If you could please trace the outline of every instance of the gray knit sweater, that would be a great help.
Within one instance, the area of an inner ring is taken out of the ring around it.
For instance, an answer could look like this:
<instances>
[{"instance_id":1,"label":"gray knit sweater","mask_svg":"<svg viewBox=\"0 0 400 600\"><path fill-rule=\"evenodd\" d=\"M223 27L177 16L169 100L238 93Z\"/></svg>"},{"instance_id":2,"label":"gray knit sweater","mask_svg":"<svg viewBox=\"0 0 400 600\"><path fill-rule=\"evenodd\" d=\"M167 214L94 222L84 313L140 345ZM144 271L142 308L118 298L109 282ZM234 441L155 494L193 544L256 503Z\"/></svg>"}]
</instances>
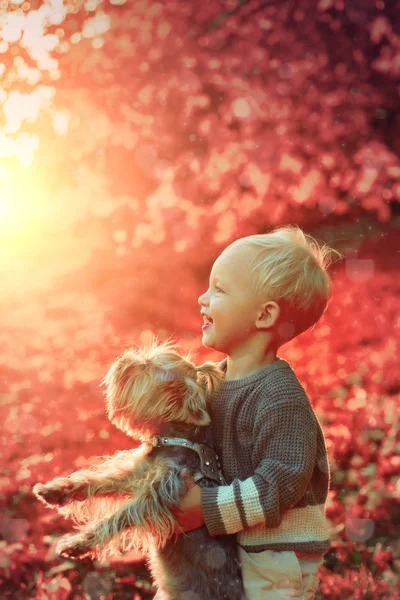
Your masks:
<instances>
[{"instance_id":1,"label":"gray knit sweater","mask_svg":"<svg viewBox=\"0 0 400 600\"><path fill-rule=\"evenodd\" d=\"M304 389L288 362L280 357L276 362L244 379L224 381L216 392L208 397L208 401L216 447L228 485L201 489L202 507L207 528L211 536L223 534L237 534L237 542L248 552L259 552L265 550L289 550L321 556L330 549L329 531L324 516L325 504L328 492L330 475L323 432ZM226 373L227 358L218 365Z\"/></svg>"}]
</instances>

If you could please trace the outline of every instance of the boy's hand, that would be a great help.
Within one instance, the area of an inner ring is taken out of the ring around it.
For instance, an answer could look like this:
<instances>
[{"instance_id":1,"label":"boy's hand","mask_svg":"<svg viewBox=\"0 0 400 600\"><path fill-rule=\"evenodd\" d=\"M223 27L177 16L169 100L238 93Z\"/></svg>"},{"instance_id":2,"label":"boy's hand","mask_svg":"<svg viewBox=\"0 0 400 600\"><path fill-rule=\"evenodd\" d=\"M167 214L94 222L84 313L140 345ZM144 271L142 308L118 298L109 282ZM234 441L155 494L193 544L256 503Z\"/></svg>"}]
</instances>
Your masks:
<instances>
[{"instance_id":1,"label":"boy's hand","mask_svg":"<svg viewBox=\"0 0 400 600\"><path fill-rule=\"evenodd\" d=\"M205 523L201 503L201 488L197 485L194 482L185 469L181 474L181 476L185 481L188 490L182 499L176 514L178 521L184 532L199 528ZM183 533L179 529L178 533Z\"/></svg>"}]
</instances>

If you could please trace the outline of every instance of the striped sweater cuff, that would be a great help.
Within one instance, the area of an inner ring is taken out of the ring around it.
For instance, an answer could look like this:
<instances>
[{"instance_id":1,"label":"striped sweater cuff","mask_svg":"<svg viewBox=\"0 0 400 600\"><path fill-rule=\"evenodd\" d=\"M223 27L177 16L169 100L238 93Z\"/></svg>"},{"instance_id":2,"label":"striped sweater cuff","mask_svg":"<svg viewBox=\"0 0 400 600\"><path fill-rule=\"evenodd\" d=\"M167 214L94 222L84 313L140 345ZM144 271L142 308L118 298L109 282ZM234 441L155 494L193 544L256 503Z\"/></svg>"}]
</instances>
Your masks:
<instances>
[{"instance_id":1,"label":"striped sweater cuff","mask_svg":"<svg viewBox=\"0 0 400 600\"><path fill-rule=\"evenodd\" d=\"M226 534L226 532L218 505L218 488L201 488L201 499L203 514L206 526L210 536L222 535Z\"/></svg>"}]
</instances>

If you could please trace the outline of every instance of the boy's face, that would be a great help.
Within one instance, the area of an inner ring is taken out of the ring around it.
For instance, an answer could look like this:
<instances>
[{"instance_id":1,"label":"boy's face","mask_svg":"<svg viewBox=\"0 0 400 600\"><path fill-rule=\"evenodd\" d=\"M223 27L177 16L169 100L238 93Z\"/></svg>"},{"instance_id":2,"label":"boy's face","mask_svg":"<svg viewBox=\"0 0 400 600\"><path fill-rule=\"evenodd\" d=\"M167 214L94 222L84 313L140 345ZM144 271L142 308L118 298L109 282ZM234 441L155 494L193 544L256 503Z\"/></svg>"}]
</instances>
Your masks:
<instances>
[{"instance_id":1,"label":"boy's face","mask_svg":"<svg viewBox=\"0 0 400 600\"><path fill-rule=\"evenodd\" d=\"M211 323L204 317L202 344L228 355L245 347L251 336L258 331L255 324L261 305L261 300L255 293L252 287L249 273L250 269L251 250L246 248L227 248L216 260L211 271L209 288L198 300L203 314L212 319Z\"/></svg>"}]
</instances>

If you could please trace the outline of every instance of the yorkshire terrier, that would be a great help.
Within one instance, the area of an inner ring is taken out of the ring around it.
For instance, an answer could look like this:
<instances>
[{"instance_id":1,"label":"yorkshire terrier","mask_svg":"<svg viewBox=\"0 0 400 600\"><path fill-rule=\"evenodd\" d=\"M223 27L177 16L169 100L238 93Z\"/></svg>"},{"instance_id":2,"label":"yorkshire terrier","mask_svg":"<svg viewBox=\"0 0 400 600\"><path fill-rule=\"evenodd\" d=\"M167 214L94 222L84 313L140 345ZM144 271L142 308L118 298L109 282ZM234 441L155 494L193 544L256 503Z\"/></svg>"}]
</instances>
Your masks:
<instances>
[{"instance_id":1,"label":"yorkshire terrier","mask_svg":"<svg viewBox=\"0 0 400 600\"><path fill-rule=\"evenodd\" d=\"M156 343L147 348L128 348L116 359L101 382L106 388L105 394L107 414L112 423L140 443L139 448L119 452L112 456L103 457L100 464L73 473L67 477L58 477L46 484L36 484L33 491L39 499L48 505L57 507L61 514L73 517L79 533L62 537L57 546L58 553L71 558L80 558L87 555L103 560L133 550L145 556L153 581L157 588L156 600L180 600L192 598L199 600L245 600L235 537L227 535L211 537L205 525L197 529L183 533L177 519L177 509L187 490L186 478L191 476L199 487L213 487L225 483L217 457L214 453L207 396L217 388L224 375L211 361L195 367L190 355L182 356L172 342Z\"/></svg>"}]
</instances>

